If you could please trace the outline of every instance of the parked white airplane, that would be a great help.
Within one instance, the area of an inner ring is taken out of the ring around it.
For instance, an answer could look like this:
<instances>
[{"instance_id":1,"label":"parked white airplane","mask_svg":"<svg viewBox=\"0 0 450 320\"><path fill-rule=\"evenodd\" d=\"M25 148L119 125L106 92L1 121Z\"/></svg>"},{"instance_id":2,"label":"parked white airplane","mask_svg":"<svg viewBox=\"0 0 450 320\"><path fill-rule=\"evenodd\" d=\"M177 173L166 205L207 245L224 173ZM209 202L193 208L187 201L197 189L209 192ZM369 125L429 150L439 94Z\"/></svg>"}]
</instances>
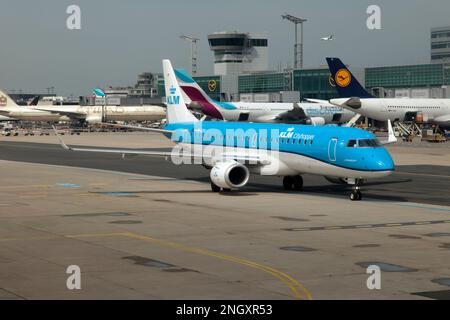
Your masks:
<instances>
[{"instance_id":1,"label":"parked white airplane","mask_svg":"<svg viewBox=\"0 0 450 320\"><path fill-rule=\"evenodd\" d=\"M167 116L164 108L159 106L86 106L48 106L44 108L40 107L35 109L37 109L59 115L65 116L71 119L83 120L89 123L99 123L111 121L158 121L163 119Z\"/></svg>"},{"instance_id":2,"label":"parked white airplane","mask_svg":"<svg viewBox=\"0 0 450 320\"><path fill-rule=\"evenodd\" d=\"M61 115L39 110L34 107L30 106L20 106L4 92L0 90L0 115L5 117L12 118L17 120L38 121L69 121L70 119Z\"/></svg>"},{"instance_id":3,"label":"parked white airplane","mask_svg":"<svg viewBox=\"0 0 450 320\"><path fill-rule=\"evenodd\" d=\"M267 103L245 102L224 102L216 101L209 97L190 75L183 70L179 69L175 69L175 73L178 79L183 92L183 97L189 108L194 111L198 111L213 118L229 121L242 121L266 123L288 123L305 124L322 125L328 123L344 123L350 120L355 114L355 113L331 104L327 101L316 103Z\"/></svg>"},{"instance_id":4,"label":"parked white airplane","mask_svg":"<svg viewBox=\"0 0 450 320\"><path fill-rule=\"evenodd\" d=\"M157 106L122 107L118 106L81 106L77 105L73 106L19 106L4 92L0 91L0 115L20 120L33 121L62 121L81 120L90 123L99 123L109 121L154 121L161 120L167 116L164 108Z\"/></svg>"},{"instance_id":5,"label":"parked white airplane","mask_svg":"<svg viewBox=\"0 0 450 320\"><path fill-rule=\"evenodd\" d=\"M422 117L424 122L434 123L443 128L450 128L450 99L421 99L399 98L376 98L365 90L339 58L326 58L340 98L329 100L332 104L343 107L367 117L380 121L386 121L389 119L392 121L408 121L417 120L418 116Z\"/></svg>"}]
</instances>

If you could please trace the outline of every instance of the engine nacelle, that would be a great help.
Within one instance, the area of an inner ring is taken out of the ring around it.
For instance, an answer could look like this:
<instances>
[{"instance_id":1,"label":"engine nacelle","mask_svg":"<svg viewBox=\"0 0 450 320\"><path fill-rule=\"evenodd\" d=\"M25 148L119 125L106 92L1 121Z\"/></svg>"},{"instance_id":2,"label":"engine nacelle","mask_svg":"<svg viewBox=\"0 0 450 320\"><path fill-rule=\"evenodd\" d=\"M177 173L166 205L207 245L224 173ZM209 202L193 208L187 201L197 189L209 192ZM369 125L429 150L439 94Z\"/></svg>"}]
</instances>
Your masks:
<instances>
[{"instance_id":1,"label":"engine nacelle","mask_svg":"<svg viewBox=\"0 0 450 320\"><path fill-rule=\"evenodd\" d=\"M216 185L222 188L233 189L237 189L242 187L246 185L249 179L250 174L247 167L235 161L218 162L211 170L210 175L211 181Z\"/></svg>"},{"instance_id":2,"label":"engine nacelle","mask_svg":"<svg viewBox=\"0 0 450 320\"><path fill-rule=\"evenodd\" d=\"M88 115L85 119L86 122L90 124L96 124L101 123L103 122L102 115L100 114L90 114L92 115Z\"/></svg>"},{"instance_id":3,"label":"engine nacelle","mask_svg":"<svg viewBox=\"0 0 450 320\"><path fill-rule=\"evenodd\" d=\"M309 124L316 125L325 125L325 119L322 117L312 117L307 120L308 125Z\"/></svg>"},{"instance_id":4,"label":"engine nacelle","mask_svg":"<svg viewBox=\"0 0 450 320\"><path fill-rule=\"evenodd\" d=\"M187 106L189 110L191 110L195 112L202 112L203 108L202 109L202 105L197 102L192 101L188 106Z\"/></svg>"}]
</instances>

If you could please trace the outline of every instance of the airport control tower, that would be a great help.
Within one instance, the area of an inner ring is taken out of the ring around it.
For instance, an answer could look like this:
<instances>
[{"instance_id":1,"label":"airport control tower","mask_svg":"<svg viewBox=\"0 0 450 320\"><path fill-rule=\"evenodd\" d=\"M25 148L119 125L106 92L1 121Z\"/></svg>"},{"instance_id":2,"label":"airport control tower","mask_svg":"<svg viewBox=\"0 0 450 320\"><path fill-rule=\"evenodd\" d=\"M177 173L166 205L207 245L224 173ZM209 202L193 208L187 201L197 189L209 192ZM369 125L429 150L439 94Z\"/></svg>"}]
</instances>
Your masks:
<instances>
[{"instance_id":1,"label":"airport control tower","mask_svg":"<svg viewBox=\"0 0 450 320\"><path fill-rule=\"evenodd\" d=\"M268 43L267 34L246 33L236 32L216 32L208 36L209 45L214 54L214 71L215 75L227 76L228 75L238 75L244 73L248 73L264 71L268 71Z\"/></svg>"}]
</instances>

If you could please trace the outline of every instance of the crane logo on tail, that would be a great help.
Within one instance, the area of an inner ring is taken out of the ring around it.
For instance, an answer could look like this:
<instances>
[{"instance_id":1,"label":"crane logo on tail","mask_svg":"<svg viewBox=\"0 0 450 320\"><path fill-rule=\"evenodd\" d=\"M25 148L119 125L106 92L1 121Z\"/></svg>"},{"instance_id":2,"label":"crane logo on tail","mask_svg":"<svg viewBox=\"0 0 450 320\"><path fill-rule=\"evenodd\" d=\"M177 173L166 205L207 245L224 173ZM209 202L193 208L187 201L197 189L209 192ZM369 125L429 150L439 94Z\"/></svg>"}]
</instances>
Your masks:
<instances>
[{"instance_id":1,"label":"crane logo on tail","mask_svg":"<svg viewBox=\"0 0 450 320\"><path fill-rule=\"evenodd\" d=\"M342 87L346 87L350 84L351 80L351 75L349 71L345 69L342 69L338 70L335 76L335 82L338 86Z\"/></svg>"},{"instance_id":2,"label":"crane logo on tail","mask_svg":"<svg viewBox=\"0 0 450 320\"><path fill-rule=\"evenodd\" d=\"M175 87L172 85L169 90L170 94L167 98L166 100L167 104L176 105L178 105L180 102L180 97L179 95L175 95L177 90L176 87Z\"/></svg>"}]
</instances>

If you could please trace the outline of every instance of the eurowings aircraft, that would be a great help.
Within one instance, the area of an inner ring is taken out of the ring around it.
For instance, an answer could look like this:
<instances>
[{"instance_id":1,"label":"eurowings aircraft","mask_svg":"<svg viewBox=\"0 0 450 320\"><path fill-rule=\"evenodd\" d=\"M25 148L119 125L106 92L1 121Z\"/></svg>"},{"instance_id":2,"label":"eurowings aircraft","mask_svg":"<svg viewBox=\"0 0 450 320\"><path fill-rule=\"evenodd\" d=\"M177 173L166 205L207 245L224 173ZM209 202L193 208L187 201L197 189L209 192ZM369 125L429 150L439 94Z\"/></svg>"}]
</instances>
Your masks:
<instances>
[{"instance_id":1,"label":"eurowings aircraft","mask_svg":"<svg viewBox=\"0 0 450 320\"><path fill-rule=\"evenodd\" d=\"M322 125L326 123L344 123L350 120L356 114L348 110L331 104L327 100L320 103L268 103L246 102L222 102L216 101L209 97L205 92L195 81L192 77L183 70L179 69L175 69L175 73L182 89L183 97L189 108L194 111L199 111L206 115L211 117L228 121L243 121L269 123L288 123L305 124Z\"/></svg>"}]
</instances>

